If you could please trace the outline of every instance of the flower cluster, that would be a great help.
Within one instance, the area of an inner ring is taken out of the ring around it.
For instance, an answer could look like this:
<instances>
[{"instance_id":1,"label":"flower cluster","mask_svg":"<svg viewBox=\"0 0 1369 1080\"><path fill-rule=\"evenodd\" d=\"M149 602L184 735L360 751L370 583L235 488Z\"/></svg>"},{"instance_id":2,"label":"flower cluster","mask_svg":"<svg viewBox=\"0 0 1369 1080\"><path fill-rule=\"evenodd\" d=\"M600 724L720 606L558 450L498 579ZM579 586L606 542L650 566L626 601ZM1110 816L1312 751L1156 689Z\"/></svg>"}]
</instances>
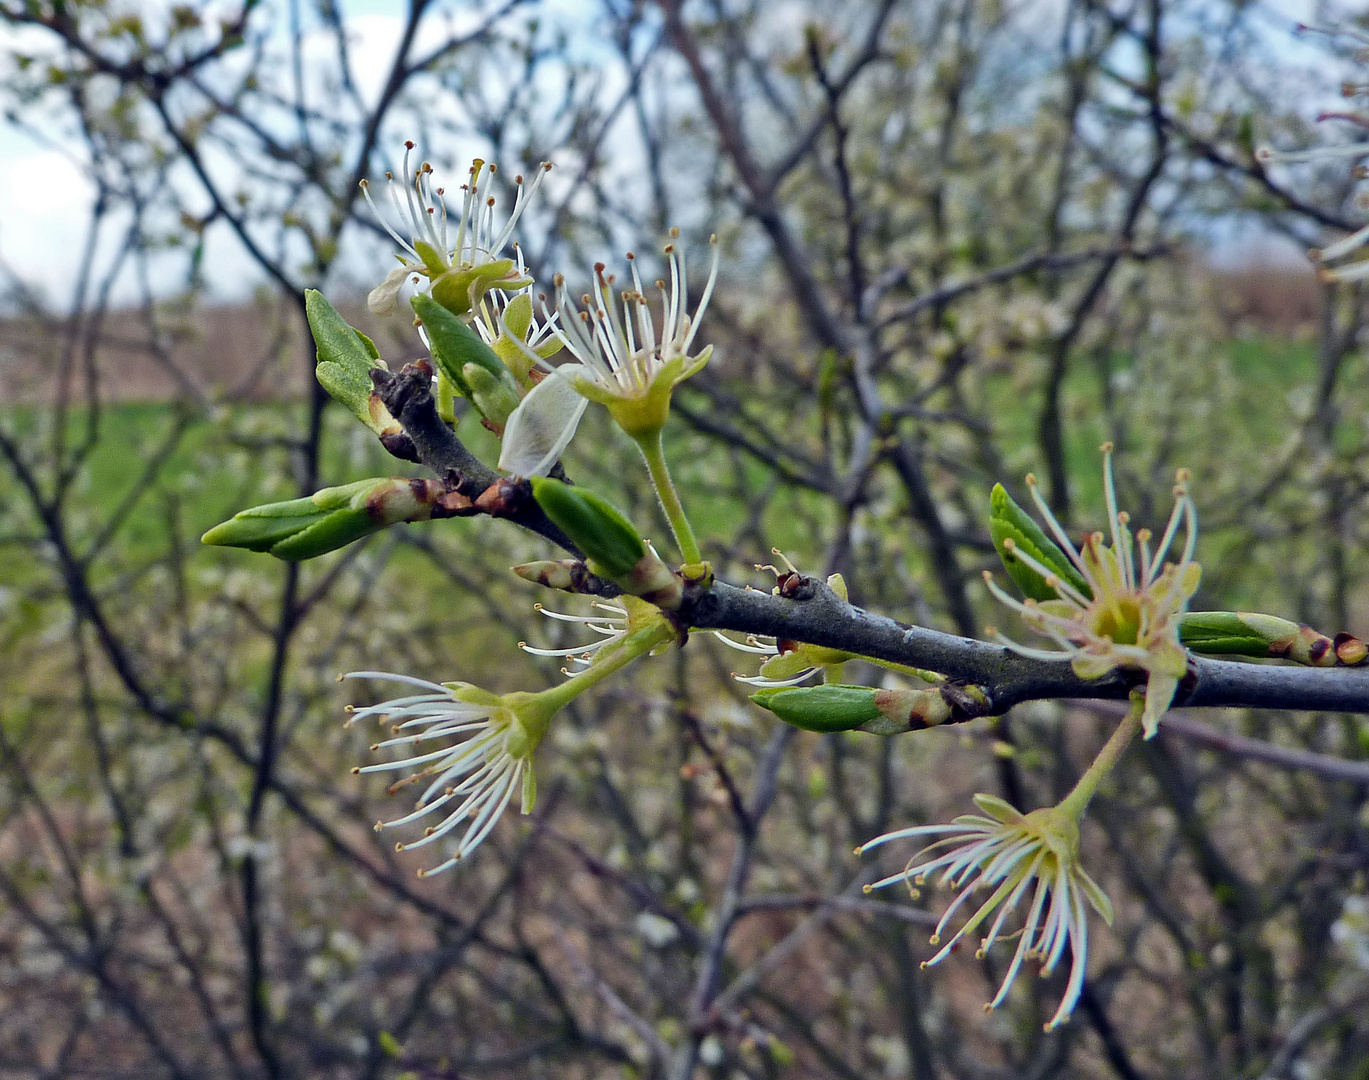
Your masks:
<instances>
[{"instance_id":1,"label":"flower cluster","mask_svg":"<svg viewBox=\"0 0 1369 1080\"><path fill-rule=\"evenodd\" d=\"M1121 667L1148 672L1143 726L1147 737L1152 737L1187 668L1187 653L1179 639L1180 621L1200 581L1201 567L1193 558L1197 536L1196 509L1187 489L1188 471L1178 470L1174 491L1175 505L1164 533L1153 552L1148 528L1131 533L1128 514L1117 509L1110 444L1104 444L1104 487L1112 544L1105 546L1102 532L1092 532L1076 549L1038 491L1035 477L1026 477L1033 500L1073 569L1068 575L1042 561L1009 538L1003 542L1007 554L1038 575L1055 594L1056 599L1019 601L1007 594L987 571L984 577L993 596L1018 612L1028 626L1055 641L1060 650L1035 649L1020 644L991 629L993 636L1021 655L1044 660L1069 659L1080 678L1099 678ZM1186 539L1177 563L1164 563L1182 521Z\"/></svg>"}]
</instances>

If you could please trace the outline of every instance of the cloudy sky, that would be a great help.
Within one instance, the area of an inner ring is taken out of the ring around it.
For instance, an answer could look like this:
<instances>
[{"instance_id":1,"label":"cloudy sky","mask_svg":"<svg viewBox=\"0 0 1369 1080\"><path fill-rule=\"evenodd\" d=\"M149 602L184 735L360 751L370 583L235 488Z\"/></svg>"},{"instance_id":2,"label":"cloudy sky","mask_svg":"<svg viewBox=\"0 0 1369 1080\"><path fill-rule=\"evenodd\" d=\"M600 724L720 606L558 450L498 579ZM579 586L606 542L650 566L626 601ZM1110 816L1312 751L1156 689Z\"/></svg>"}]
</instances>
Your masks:
<instances>
[{"instance_id":1,"label":"cloudy sky","mask_svg":"<svg viewBox=\"0 0 1369 1080\"><path fill-rule=\"evenodd\" d=\"M68 297L83 246L95 189L83 165L82 146L61 140L67 126L61 119L38 116L31 111L22 116L23 124L0 121L0 262L16 276L59 305ZM367 100L375 100L397 45L407 4L397 0L345 0L344 7L358 89ZM212 294L223 298L244 295L260 280L249 259L227 235L212 237L204 266ZM51 48L52 38L41 30L0 27L0 64L7 68L14 52ZM424 25L433 45L476 19L460 4L451 19L430 17ZM169 4L163 0L136 0L138 10L164 10ZM331 42L318 38L318 46L331 54ZM182 283L167 279L164 289L173 291ZM131 280L124 300L134 295ZM220 169L233 167L220 159ZM285 41L283 23L277 30ZM237 5L224 4L226 11Z\"/></svg>"}]
</instances>

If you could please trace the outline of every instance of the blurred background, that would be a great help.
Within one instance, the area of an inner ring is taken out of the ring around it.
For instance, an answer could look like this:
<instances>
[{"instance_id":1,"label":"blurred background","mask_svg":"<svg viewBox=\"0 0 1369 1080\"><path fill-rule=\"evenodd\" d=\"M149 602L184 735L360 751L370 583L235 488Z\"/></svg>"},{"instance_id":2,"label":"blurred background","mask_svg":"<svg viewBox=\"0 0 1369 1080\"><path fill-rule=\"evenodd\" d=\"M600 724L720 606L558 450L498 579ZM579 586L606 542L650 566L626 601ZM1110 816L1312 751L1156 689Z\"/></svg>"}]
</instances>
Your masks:
<instances>
[{"instance_id":1,"label":"blurred background","mask_svg":"<svg viewBox=\"0 0 1369 1080\"><path fill-rule=\"evenodd\" d=\"M1000 479L1021 499L1029 469L1072 530L1102 525L1098 443L1118 443L1121 501L1137 523L1163 524L1176 465L1193 469L1204 577L1194 608L1249 607L1369 637L1366 548L1369 418L1361 288L1319 284L1305 253L1360 226L1354 157L1264 167L1253 151L1353 143L1341 82L1363 80L1355 41L1293 31L1298 19L1329 26L1357 12L1218 0L505 0L501 2L0 0L0 1077L705 1078L1369 1077L1369 786L1232 752L1253 746L1369 760L1363 718L1276 712L1204 714L1207 738L1167 734L1133 751L1085 823L1085 864L1115 900L1116 923L1093 933L1089 985L1071 1024L1045 1035L1062 981L1022 979L1004 1008L984 1014L1011 951L919 969L944 893L860 892L913 850L854 858L852 846L894 826L950 820L984 790L1031 809L1067 792L1116 719L1101 709L1038 703L1001 720L887 739L780 731L728 675L749 660L705 635L575 703L540 750L536 814L508 815L470 864L429 880L371 826L410 807L377 777L351 776L376 734L343 726L343 709L396 691L334 679L361 667L535 691L560 678L557 664L518 651L583 640L531 607L586 614L586 600L545 595L506 571L548 548L502 523L473 518L399 527L301 567L197 542L203 530L246 506L405 470L316 385L301 293L319 287L399 365L423 353L408 318L374 319L363 304L396 250L357 192L398 167L408 138L454 191L476 155L512 174L556 162L516 235L534 273L588 284L590 264L635 251L651 276L668 226L679 226L697 282L717 233L723 276L703 328L716 359L679 392L667 443L707 555L726 580L769 588L773 546L809 573L843 573L854 601L904 620L973 636L1006 617L986 596L988 489ZM651 537L667 535L634 449L593 410L565 461L571 475L617 501ZM489 462L498 448L469 418L457 430Z\"/></svg>"}]
</instances>

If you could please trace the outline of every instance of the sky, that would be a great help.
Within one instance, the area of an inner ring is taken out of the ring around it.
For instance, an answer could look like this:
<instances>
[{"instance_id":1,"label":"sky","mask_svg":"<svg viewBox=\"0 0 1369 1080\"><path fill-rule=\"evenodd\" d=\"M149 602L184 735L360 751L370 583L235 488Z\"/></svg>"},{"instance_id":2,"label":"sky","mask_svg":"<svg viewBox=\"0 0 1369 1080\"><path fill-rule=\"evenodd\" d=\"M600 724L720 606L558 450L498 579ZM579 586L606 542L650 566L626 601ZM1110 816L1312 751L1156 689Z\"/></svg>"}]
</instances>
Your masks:
<instances>
[{"instance_id":1,"label":"sky","mask_svg":"<svg viewBox=\"0 0 1369 1080\"><path fill-rule=\"evenodd\" d=\"M34 116L24 117L33 126L42 126L44 134L37 139L12 123L0 122L0 264L57 305L70 300L71 284L79 270L87 216L96 191L78 160L79 147L65 147L46 134L60 129ZM396 46L405 4L398 0L343 0L355 63L366 97L373 99ZM228 236L211 236L204 267L211 295L230 300L247 292L261 279L247 256ZM1258 249L1260 257L1299 258L1294 249L1228 226L1214 236L1217 260L1226 263L1243 261ZM1277 0L1266 4L1270 34L1278 34L1295 20L1314 16L1308 0ZM0 65L8 64L11 51L29 46L43 32L0 28ZM165 9L169 0L130 0L142 11ZM156 282L159 291L173 292L184 283L182 278ZM446 31L440 22L429 21L435 38ZM1287 47L1292 55L1302 46L1290 39ZM126 296L115 296L115 302L132 298L131 281ZM235 6L226 0L214 0L230 11ZM563 0L571 12L578 0Z\"/></svg>"},{"instance_id":2,"label":"sky","mask_svg":"<svg viewBox=\"0 0 1369 1080\"><path fill-rule=\"evenodd\" d=\"M89 214L97 192L83 164L81 145L61 142L62 119L39 116L30 111L22 116L22 125L0 120L0 265L59 306L67 299L85 247ZM407 4L399 0L343 0L350 48L361 94L367 101L374 101L397 46ZM211 295L232 300L248 293L262 278L249 257L223 228L222 234L209 236L204 267ZM42 30L0 26L0 70L8 69L13 53L52 41ZM425 36L435 43L470 19L456 18L450 23L429 17L416 47L423 48ZM165 11L166 0L132 0L131 6L142 12ZM159 284L159 291L174 292L185 283L180 274ZM136 289L131 279L125 288L116 290L115 302L132 300ZM233 163L220 159L219 168L231 171ZM214 4L232 12L235 3ZM285 41L283 21L278 28L280 39Z\"/></svg>"}]
</instances>

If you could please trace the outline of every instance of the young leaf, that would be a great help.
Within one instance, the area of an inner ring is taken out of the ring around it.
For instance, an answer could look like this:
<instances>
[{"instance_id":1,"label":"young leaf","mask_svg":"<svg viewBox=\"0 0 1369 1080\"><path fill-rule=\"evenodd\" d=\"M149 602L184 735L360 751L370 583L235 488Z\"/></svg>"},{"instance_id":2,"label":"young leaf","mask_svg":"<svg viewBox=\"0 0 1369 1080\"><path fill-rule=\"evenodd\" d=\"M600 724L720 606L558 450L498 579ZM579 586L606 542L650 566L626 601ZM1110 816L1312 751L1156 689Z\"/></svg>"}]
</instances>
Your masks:
<instances>
[{"instance_id":1,"label":"young leaf","mask_svg":"<svg viewBox=\"0 0 1369 1080\"><path fill-rule=\"evenodd\" d=\"M1047 585L1042 575L1027 566L1005 547L1004 540L1011 539L1014 545L1042 565L1050 569L1084 595L1091 598L1092 592L1087 583L1065 554L1044 532L1035 521L1014 501L1001 484L995 484L991 494L991 513L989 527L992 541L1008 573L1027 596L1038 601L1056 599L1056 590Z\"/></svg>"},{"instance_id":2,"label":"young leaf","mask_svg":"<svg viewBox=\"0 0 1369 1080\"><path fill-rule=\"evenodd\" d=\"M365 425L375 429L378 422L372 415L370 401L373 388L369 374L372 369L386 367L371 339L352 328L318 290L306 290L306 314L317 349L316 375L320 383L334 399L345 406Z\"/></svg>"}]
</instances>

